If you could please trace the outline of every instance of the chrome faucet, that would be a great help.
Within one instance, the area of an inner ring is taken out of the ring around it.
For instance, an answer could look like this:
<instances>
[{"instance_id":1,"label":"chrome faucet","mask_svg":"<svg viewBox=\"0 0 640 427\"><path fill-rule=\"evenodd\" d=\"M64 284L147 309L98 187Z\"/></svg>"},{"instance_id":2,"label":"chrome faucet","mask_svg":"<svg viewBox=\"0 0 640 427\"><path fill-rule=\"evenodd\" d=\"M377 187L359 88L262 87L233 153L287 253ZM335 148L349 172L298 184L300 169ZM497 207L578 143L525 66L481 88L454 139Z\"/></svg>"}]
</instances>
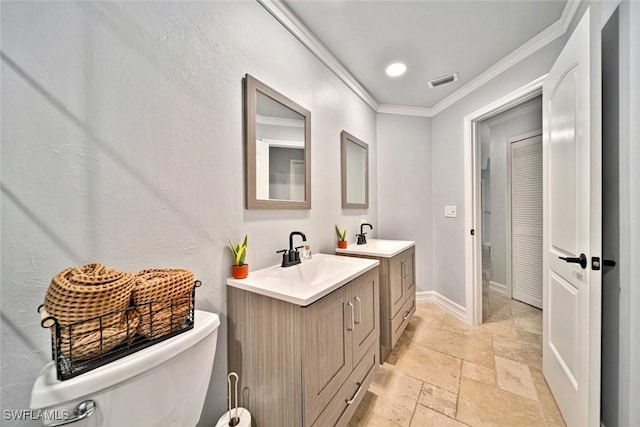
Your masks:
<instances>
[{"instance_id":1,"label":"chrome faucet","mask_svg":"<svg viewBox=\"0 0 640 427\"><path fill-rule=\"evenodd\" d=\"M357 240L357 245L362 245L367 243L366 238L366 234L363 229L364 225L370 227L370 229L374 229L372 225L368 223L362 223L360 226L360 234L356 234Z\"/></svg>"},{"instance_id":2,"label":"chrome faucet","mask_svg":"<svg viewBox=\"0 0 640 427\"><path fill-rule=\"evenodd\" d=\"M289 236L289 250L285 249L277 251L276 253L282 253L282 263L281 267L287 267L299 264L301 262L300 259L299 249L303 248L305 246L301 246L293 247L293 240L294 236L298 235L302 237L303 242L306 242L306 236L304 233L297 231L292 231Z\"/></svg>"}]
</instances>

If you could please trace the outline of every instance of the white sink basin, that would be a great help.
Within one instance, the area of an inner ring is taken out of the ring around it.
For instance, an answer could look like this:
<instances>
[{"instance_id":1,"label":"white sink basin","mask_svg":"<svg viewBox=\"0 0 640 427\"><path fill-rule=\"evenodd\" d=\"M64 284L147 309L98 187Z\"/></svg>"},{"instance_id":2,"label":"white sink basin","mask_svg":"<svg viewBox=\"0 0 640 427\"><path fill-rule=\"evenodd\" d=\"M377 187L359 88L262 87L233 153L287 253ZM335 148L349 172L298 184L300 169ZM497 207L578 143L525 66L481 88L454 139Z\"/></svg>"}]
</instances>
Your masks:
<instances>
[{"instance_id":1,"label":"white sink basin","mask_svg":"<svg viewBox=\"0 0 640 427\"><path fill-rule=\"evenodd\" d=\"M398 254L414 245L414 241L391 240L375 239L369 239L365 245L358 245L354 243L348 245L347 249L336 249L336 253L341 253L357 255L371 256L387 258L390 258Z\"/></svg>"},{"instance_id":2,"label":"white sink basin","mask_svg":"<svg viewBox=\"0 0 640 427\"><path fill-rule=\"evenodd\" d=\"M284 268L279 265L251 272L246 279L227 279L227 285L304 306L309 305L362 274L374 268L380 263L376 260L372 260L323 254L314 254L310 260L303 260L301 264Z\"/></svg>"}]
</instances>

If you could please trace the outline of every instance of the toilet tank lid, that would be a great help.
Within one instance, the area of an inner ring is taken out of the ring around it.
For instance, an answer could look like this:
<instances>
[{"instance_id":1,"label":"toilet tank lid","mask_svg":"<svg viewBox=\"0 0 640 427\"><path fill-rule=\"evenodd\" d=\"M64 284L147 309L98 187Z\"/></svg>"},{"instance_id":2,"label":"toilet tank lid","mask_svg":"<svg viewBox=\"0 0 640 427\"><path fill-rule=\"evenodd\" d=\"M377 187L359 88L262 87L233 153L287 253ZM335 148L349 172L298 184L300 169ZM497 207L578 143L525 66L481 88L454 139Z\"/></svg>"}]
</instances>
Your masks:
<instances>
[{"instance_id":1,"label":"toilet tank lid","mask_svg":"<svg viewBox=\"0 0 640 427\"><path fill-rule=\"evenodd\" d=\"M48 363L41 371L33 387L30 405L31 409L42 409L58 405L90 395L113 386L153 368L163 363L196 344L217 330L220 324L220 320L218 314L195 310L194 328L191 330L122 358L91 371L65 381L57 381L56 368L54 361Z\"/></svg>"}]
</instances>

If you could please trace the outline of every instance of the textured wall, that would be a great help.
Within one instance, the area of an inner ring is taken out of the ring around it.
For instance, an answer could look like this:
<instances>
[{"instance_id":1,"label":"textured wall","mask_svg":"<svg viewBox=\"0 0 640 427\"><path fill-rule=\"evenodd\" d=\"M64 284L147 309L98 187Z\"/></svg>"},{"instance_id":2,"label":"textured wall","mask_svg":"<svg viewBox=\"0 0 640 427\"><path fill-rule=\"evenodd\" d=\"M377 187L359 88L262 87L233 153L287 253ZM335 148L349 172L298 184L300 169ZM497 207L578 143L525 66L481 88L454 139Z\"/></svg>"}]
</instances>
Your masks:
<instances>
[{"instance_id":1,"label":"textured wall","mask_svg":"<svg viewBox=\"0 0 640 427\"><path fill-rule=\"evenodd\" d=\"M431 204L431 118L413 117L385 114L377 114L379 199L379 234L381 238L411 240L416 241L416 281L417 291L433 290L432 260L433 256L433 232Z\"/></svg>"},{"instance_id":2,"label":"textured wall","mask_svg":"<svg viewBox=\"0 0 640 427\"><path fill-rule=\"evenodd\" d=\"M227 237L238 241L248 232L250 239L248 262L253 270L278 263L277 250L286 247L290 230L306 231L314 252L332 252L335 245L334 223L349 229L350 240L363 217L377 224L376 115L256 2L52 3L2 2L2 268L1 277L2 409L27 409L35 376L50 357L48 331L40 328L36 312L52 276L65 267L98 260L129 271L156 266L191 268L204 284L197 292L197 308L220 313L222 320L213 376L202 419L204 425L213 425L226 406L226 356L225 279L230 274L231 256L225 245ZM248 72L312 111L312 209L308 211L248 211L244 209L242 77ZM340 194L340 131L344 129L371 145L370 206L369 211L342 212Z\"/></svg>"}]
</instances>

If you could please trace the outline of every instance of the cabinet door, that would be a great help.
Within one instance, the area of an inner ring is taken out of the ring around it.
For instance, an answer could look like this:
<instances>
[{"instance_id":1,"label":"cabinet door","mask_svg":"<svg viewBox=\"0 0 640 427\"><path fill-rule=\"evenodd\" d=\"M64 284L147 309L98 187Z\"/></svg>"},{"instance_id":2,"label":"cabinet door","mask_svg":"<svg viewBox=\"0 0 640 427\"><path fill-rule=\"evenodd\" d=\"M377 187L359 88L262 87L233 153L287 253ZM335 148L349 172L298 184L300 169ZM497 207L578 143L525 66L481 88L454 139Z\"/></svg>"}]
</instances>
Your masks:
<instances>
[{"instance_id":1,"label":"cabinet door","mask_svg":"<svg viewBox=\"0 0 640 427\"><path fill-rule=\"evenodd\" d=\"M376 268L355 279L350 285L351 301L353 305L353 321L354 325L353 338L353 366L357 364L373 344L378 342L379 332L379 295L378 284L379 276L378 269ZM351 310L351 306L347 307Z\"/></svg>"},{"instance_id":2,"label":"cabinet door","mask_svg":"<svg viewBox=\"0 0 640 427\"><path fill-rule=\"evenodd\" d=\"M337 392L352 370L352 337L351 310L348 291L349 286L344 286L304 309L304 330L303 345L305 421L305 425L311 425Z\"/></svg>"},{"instance_id":3,"label":"cabinet door","mask_svg":"<svg viewBox=\"0 0 640 427\"><path fill-rule=\"evenodd\" d=\"M389 315L389 320L393 319L398 312L402 307L406 300L406 290L404 287L404 282L403 278L405 275L405 258L403 258L404 252L390 259L389 268L389 275L388 286L390 310Z\"/></svg>"}]
</instances>

